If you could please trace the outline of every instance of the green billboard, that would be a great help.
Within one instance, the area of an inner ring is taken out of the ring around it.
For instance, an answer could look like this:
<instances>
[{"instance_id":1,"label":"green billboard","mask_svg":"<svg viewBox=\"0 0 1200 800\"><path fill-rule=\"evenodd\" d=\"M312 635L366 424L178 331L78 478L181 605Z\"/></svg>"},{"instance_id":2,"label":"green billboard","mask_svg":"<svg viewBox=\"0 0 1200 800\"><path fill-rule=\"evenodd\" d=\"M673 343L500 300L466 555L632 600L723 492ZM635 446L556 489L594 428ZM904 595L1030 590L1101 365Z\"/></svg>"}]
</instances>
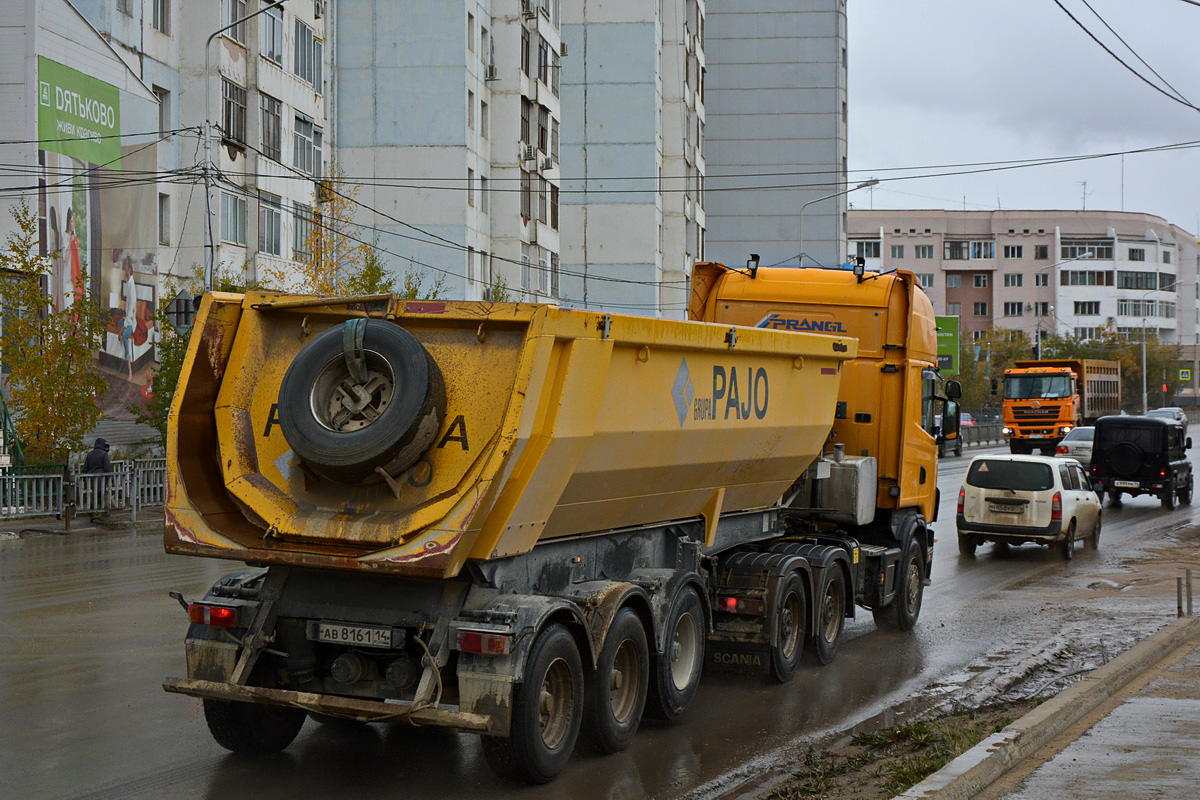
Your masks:
<instances>
[{"instance_id":1,"label":"green billboard","mask_svg":"<svg viewBox=\"0 0 1200 800\"><path fill-rule=\"evenodd\" d=\"M38 135L41 149L79 159L85 162L116 168L120 166L120 100L118 88L39 55L38 62Z\"/></svg>"},{"instance_id":2,"label":"green billboard","mask_svg":"<svg viewBox=\"0 0 1200 800\"><path fill-rule=\"evenodd\" d=\"M943 376L954 376L959 374L959 316L935 316L935 322L937 329L937 359L940 372Z\"/></svg>"}]
</instances>

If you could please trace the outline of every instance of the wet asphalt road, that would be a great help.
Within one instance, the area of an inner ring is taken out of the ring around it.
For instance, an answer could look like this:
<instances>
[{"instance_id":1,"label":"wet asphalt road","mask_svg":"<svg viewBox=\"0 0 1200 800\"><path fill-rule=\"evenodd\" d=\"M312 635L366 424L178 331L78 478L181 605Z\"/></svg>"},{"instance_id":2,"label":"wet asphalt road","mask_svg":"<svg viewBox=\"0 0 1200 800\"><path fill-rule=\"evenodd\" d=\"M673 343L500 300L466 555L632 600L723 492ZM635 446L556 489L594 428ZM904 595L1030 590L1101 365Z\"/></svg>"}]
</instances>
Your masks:
<instances>
[{"instance_id":1,"label":"wet asphalt road","mask_svg":"<svg viewBox=\"0 0 1200 800\"><path fill-rule=\"evenodd\" d=\"M162 677L183 675L184 613L166 594L176 588L192 599L236 563L164 555L159 535L154 532L54 535L0 541L0 798L256 798L344 798L455 797L594 798L677 797L718 781L725 774L799 738L847 727L901 701L931 681L954 672L1019 631L1020 614L996 609L1000 591L1020 585L1038 586L1120 556L1122 545L1194 523L1200 504L1164 513L1153 499L1138 498L1117 509L1105 507L1101 552L1078 548L1070 564L1046 549L1026 546L997 559L982 547L978 559L963 559L957 554L953 522L954 502L971 451L964 457L944 460L939 481L943 499L933 574L918 628L911 634L877 632L868 612L851 621L837 661L827 668L804 667L792 683L782 687L761 677L706 674L694 706L678 725L646 722L629 750L611 757L577 752L566 772L548 787L518 788L497 780L485 765L475 736L407 725L330 727L308 722L295 743L281 755L255 760L229 755L209 738L198 700L161 691Z\"/></svg>"}]
</instances>

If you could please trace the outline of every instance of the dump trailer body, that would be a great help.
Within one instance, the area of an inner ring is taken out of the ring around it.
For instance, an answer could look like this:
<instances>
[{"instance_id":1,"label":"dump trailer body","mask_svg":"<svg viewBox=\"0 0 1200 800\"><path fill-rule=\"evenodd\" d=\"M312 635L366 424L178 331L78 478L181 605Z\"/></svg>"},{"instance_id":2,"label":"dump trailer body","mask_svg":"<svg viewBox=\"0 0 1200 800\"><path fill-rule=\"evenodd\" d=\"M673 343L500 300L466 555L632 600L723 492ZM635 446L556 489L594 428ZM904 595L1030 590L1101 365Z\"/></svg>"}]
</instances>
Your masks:
<instances>
[{"instance_id":1,"label":"dump trailer body","mask_svg":"<svg viewBox=\"0 0 1200 800\"><path fill-rule=\"evenodd\" d=\"M167 551L255 562L445 578L457 575L469 559L487 560L528 554L540 541L708 514L710 546L718 546L720 512L771 507L820 451L833 417L842 364L857 351L852 337L805 336L515 304L412 301L383 298L334 301L251 293L244 296L208 294L200 310L172 414L168 442ZM403 473L349 487L309 470L282 433L280 388L289 367L314 337L357 317L404 327L440 366L445 392L445 414L429 449Z\"/></svg>"}]
</instances>

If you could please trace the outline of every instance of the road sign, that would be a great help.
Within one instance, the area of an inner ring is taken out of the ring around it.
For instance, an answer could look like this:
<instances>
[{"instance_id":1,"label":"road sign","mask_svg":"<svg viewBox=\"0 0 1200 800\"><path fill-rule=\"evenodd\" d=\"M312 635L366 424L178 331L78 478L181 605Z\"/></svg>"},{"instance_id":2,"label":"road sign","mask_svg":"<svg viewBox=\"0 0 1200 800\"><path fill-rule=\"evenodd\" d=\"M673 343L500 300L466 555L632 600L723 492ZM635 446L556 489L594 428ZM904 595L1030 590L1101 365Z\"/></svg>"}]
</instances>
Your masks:
<instances>
[{"instance_id":1,"label":"road sign","mask_svg":"<svg viewBox=\"0 0 1200 800\"><path fill-rule=\"evenodd\" d=\"M1180 368L1179 371L1179 378L1180 382L1190 382L1192 378L1192 370L1187 368Z\"/></svg>"}]
</instances>

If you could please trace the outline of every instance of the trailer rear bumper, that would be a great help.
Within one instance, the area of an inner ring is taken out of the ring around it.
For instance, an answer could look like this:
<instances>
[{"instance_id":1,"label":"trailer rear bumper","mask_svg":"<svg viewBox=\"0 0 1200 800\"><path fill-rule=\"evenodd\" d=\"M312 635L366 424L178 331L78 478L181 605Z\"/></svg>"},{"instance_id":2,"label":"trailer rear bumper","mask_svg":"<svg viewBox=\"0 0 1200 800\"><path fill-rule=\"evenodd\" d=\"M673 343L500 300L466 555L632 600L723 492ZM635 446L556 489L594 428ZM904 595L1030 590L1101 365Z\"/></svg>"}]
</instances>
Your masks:
<instances>
[{"instance_id":1,"label":"trailer rear bumper","mask_svg":"<svg viewBox=\"0 0 1200 800\"><path fill-rule=\"evenodd\" d=\"M494 726L489 715L463 712L444 705L436 707L415 707L407 701L383 701L241 685L196 679L168 678L163 683L164 690L202 698L293 707L322 714L353 719L364 722L406 721L416 724L449 727L469 732L486 733Z\"/></svg>"}]
</instances>

